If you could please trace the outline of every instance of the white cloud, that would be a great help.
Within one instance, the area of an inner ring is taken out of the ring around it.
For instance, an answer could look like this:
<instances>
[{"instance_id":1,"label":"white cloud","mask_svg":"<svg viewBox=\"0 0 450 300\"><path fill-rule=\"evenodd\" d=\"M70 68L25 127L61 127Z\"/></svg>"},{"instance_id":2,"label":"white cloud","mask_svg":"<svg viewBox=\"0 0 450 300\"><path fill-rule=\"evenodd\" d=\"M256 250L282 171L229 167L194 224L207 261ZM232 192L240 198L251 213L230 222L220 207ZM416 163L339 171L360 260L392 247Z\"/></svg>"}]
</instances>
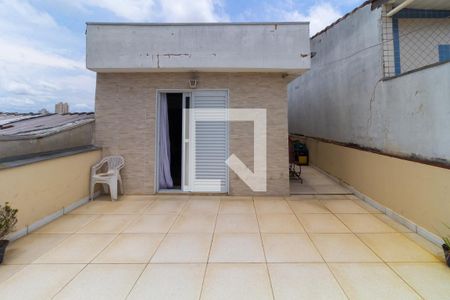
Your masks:
<instances>
[{"instance_id":1,"label":"white cloud","mask_svg":"<svg viewBox=\"0 0 450 300\"><path fill-rule=\"evenodd\" d=\"M311 36L318 32L322 30L334 22L342 16L341 12L329 3L321 3L323 4L318 4L311 7L306 15L296 10L290 11L285 11L285 19L289 21L301 21L305 20L310 22L310 30Z\"/></svg>"},{"instance_id":2,"label":"white cloud","mask_svg":"<svg viewBox=\"0 0 450 300\"><path fill-rule=\"evenodd\" d=\"M116 16L132 21L146 21L154 15L154 6L155 4L153 0L82 0L80 1L75 1L75 5L81 5L87 7L97 7L108 10L115 14Z\"/></svg>"},{"instance_id":3,"label":"white cloud","mask_svg":"<svg viewBox=\"0 0 450 300\"><path fill-rule=\"evenodd\" d=\"M94 75L85 69L84 62L84 57L81 53L77 53L77 48L81 44L84 37L75 35L67 29L59 25L47 12L37 9L26 0L0 1L0 46L0 97L0 111L36 111L44 107L50 111L54 110L52 105L63 97L70 103L86 103L91 105L89 110L93 110Z\"/></svg>"},{"instance_id":4,"label":"white cloud","mask_svg":"<svg viewBox=\"0 0 450 300\"><path fill-rule=\"evenodd\" d=\"M96 7L107 10L117 16L128 21L141 22L213 22L227 20L227 16L222 11L221 0L81 0L72 4L82 8Z\"/></svg>"},{"instance_id":5,"label":"white cloud","mask_svg":"<svg viewBox=\"0 0 450 300\"><path fill-rule=\"evenodd\" d=\"M310 21L310 34L313 35L334 22L343 15L340 10L329 2L320 2L317 4L311 6L306 12L298 9L292 0L285 0L279 2L276 7L272 6L266 6L266 18L269 18L273 20L298 21Z\"/></svg>"},{"instance_id":6,"label":"white cloud","mask_svg":"<svg viewBox=\"0 0 450 300\"><path fill-rule=\"evenodd\" d=\"M0 66L6 64L13 64L18 67L23 67L25 71L27 65L59 68L68 69L84 69L84 61L78 61L50 52L48 53L43 50L40 50L31 46L23 45L18 41L13 40L0 37L0 45L2 45L0 52L1 53L0 60Z\"/></svg>"},{"instance_id":7,"label":"white cloud","mask_svg":"<svg viewBox=\"0 0 450 300\"><path fill-rule=\"evenodd\" d=\"M164 21L173 22L214 22L227 20L229 18L223 13L221 13L221 2L213 0L161 0L160 3L162 16Z\"/></svg>"}]
</instances>

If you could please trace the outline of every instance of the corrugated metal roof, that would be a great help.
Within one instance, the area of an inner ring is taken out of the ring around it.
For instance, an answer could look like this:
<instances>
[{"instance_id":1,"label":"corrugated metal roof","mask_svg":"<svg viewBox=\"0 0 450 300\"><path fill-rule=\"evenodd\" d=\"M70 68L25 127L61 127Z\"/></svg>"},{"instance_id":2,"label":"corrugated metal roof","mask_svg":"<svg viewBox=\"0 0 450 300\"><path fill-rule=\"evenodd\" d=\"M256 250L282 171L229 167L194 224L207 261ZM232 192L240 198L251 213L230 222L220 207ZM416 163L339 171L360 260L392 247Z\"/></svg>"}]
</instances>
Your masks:
<instances>
[{"instance_id":1,"label":"corrugated metal roof","mask_svg":"<svg viewBox=\"0 0 450 300\"><path fill-rule=\"evenodd\" d=\"M0 111L0 126L4 124L6 124L15 121L31 118L36 116L39 114L27 113L1 113Z\"/></svg>"},{"instance_id":2,"label":"corrugated metal roof","mask_svg":"<svg viewBox=\"0 0 450 300\"><path fill-rule=\"evenodd\" d=\"M67 114L57 114L35 115L18 115L8 118L4 115L4 120L0 119L0 137L8 138L9 137L20 137L27 138L40 137L48 135L94 121L95 117L94 113L71 113Z\"/></svg>"}]
</instances>

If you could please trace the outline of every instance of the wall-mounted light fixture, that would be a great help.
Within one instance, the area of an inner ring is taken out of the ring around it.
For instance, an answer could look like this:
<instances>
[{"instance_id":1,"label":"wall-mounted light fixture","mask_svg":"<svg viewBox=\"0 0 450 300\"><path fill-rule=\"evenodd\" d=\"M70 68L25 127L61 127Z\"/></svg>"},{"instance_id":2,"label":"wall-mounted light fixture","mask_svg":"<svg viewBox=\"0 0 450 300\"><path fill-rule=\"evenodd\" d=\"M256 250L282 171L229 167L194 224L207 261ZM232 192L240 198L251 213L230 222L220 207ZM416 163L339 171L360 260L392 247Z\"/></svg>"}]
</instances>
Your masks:
<instances>
[{"instance_id":1,"label":"wall-mounted light fixture","mask_svg":"<svg viewBox=\"0 0 450 300\"><path fill-rule=\"evenodd\" d=\"M199 76L197 71L192 71L189 78L190 78L188 82L191 89L196 89L198 86L199 80Z\"/></svg>"},{"instance_id":2,"label":"wall-mounted light fixture","mask_svg":"<svg viewBox=\"0 0 450 300\"><path fill-rule=\"evenodd\" d=\"M198 80L196 79L190 79L189 82L189 87L192 89L196 89L198 84Z\"/></svg>"}]
</instances>

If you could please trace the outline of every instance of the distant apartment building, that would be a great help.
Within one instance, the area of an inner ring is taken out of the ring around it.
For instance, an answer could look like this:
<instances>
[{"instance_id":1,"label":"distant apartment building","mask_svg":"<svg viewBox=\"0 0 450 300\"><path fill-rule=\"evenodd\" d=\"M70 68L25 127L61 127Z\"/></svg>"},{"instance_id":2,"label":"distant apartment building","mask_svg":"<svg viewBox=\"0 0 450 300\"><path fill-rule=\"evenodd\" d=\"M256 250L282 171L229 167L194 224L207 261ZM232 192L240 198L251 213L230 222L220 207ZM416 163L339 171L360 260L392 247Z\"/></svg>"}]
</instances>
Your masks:
<instances>
[{"instance_id":1,"label":"distant apartment building","mask_svg":"<svg viewBox=\"0 0 450 300\"><path fill-rule=\"evenodd\" d=\"M67 102L60 102L56 104L55 105L55 113L58 114L65 114L69 113L69 106Z\"/></svg>"}]
</instances>

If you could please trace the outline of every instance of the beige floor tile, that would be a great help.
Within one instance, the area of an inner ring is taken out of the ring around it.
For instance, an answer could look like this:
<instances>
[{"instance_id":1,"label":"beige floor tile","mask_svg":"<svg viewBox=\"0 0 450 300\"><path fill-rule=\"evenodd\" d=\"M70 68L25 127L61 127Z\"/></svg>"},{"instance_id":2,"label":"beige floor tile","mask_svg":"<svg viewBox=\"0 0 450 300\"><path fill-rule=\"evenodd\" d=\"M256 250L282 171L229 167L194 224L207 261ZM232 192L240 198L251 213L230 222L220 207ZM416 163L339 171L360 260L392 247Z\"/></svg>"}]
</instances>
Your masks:
<instances>
[{"instance_id":1,"label":"beige floor tile","mask_svg":"<svg viewBox=\"0 0 450 300\"><path fill-rule=\"evenodd\" d=\"M55 299L87 299L98 300L103 299L107 300L118 299L125 299L125 298L142 272L145 266L144 264L90 264L84 269L60 292L56 295Z\"/></svg>"},{"instance_id":2,"label":"beige floor tile","mask_svg":"<svg viewBox=\"0 0 450 300\"><path fill-rule=\"evenodd\" d=\"M164 238L164 234L120 234L117 238L94 259L93 263L148 263L162 240Z\"/></svg>"},{"instance_id":3,"label":"beige floor tile","mask_svg":"<svg viewBox=\"0 0 450 300\"><path fill-rule=\"evenodd\" d=\"M438 300L445 299L450 299L450 271L448 267L442 263L391 263L390 265L397 273L401 277L421 295L424 299L434 299Z\"/></svg>"},{"instance_id":4,"label":"beige floor tile","mask_svg":"<svg viewBox=\"0 0 450 300\"><path fill-rule=\"evenodd\" d=\"M173 214L153 215L149 215L145 214L147 215L142 215L138 217L129 224L123 231L123 233L167 233L172 225L175 221L178 215Z\"/></svg>"},{"instance_id":5,"label":"beige floor tile","mask_svg":"<svg viewBox=\"0 0 450 300\"><path fill-rule=\"evenodd\" d=\"M13 275L24 268L27 265L0 265L0 283L8 279Z\"/></svg>"},{"instance_id":6,"label":"beige floor tile","mask_svg":"<svg viewBox=\"0 0 450 300\"><path fill-rule=\"evenodd\" d=\"M389 267L382 263L333 263L329 266L345 292L350 299L420 299L420 297L392 271Z\"/></svg>"},{"instance_id":7,"label":"beige floor tile","mask_svg":"<svg viewBox=\"0 0 450 300\"><path fill-rule=\"evenodd\" d=\"M254 205L252 200L222 200L220 204L220 207L219 214L255 214L255 210Z\"/></svg>"},{"instance_id":8,"label":"beige floor tile","mask_svg":"<svg viewBox=\"0 0 450 300\"><path fill-rule=\"evenodd\" d=\"M96 199L96 200L88 202L88 203L70 212L70 214L101 214L106 213L111 211L113 207L113 204L111 200L103 199Z\"/></svg>"},{"instance_id":9,"label":"beige floor tile","mask_svg":"<svg viewBox=\"0 0 450 300\"><path fill-rule=\"evenodd\" d=\"M151 205L152 201L116 201L112 202L111 207L109 210L105 211L106 214L139 214L143 212L147 207Z\"/></svg>"},{"instance_id":10,"label":"beige floor tile","mask_svg":"<svg viewBox=\"0 0 450 300\"><path fill-rule=\"evenodd\" d=\"M288 201L294 213L299 214L320 213L332 213L318 200L310 199L312 200L304 200Z\"/></svg>"},{"instance_id":11,"label":"beige floor tile","mask_svg":"<svg viewBox=\"0 0 450 300\"><path fill-rule=\"evenodd\" d=\"M204 196L199 199L193 199L189 200L184 210L183 209L183 214L217 214L218 210L219 210L220 198L218 197L211 198L211 197ZM202 199L205 198L207 199Z\"/></svg>"},{"instance_id":12,"label":"beige floor tile","mask_svg":"<svg viewBox=\"0 0 450 300\"><path fill-rule=\"evenodd\" d=\"M390 262L436 262L437 258L430 253L419 246L415 243L399 233L390 233L385 234L359 234L359 237L380 257L385 261Z\"/></svg>"},{"instance_id":13,"label":"beige floor tile","mask_svg":"<svg viewBox=\"0 0 450 300\"><path fill-rule=\"evenodd\" d=\"M316 197L314 198L321 200L347 200L347 199L346 195L340 194L342 195L328 194L322 194L324 195L319 194L314 196Z\"/></svg>"},{"instance_id":14,"label":"beige floor tile","mask_svg":"<svg viewBox=\"0 0 450 300\"><path fill-rule=\"evenodd\" d=\"M437 257L437 258L443 262L445 262L445 259L443 250L441 245L436 245L436 244L429 241L416 233L408 232L410 233L403 233L406 237L414 242L418 245Z\"/></svg>"},{"instance_id":15,"label":"beige floor tile","mask_svg":"<svg viewBox=\"0 0 450 300\"><path fill-rule=\"evenodd\" d=\"M261 239L259 234L227 234L215 234L212 245L209 261L214 263L215 262L265 262Z\"/></svg>"},{"instance_id":16,"label":"beige floor tile","mask_svg":"<svg viewBox=\"0 0 450 300\"><path fill-rule=\"evenodd\" d=\"M187 200L183 200L179 199L178 200L172 199L165 199L163 200L159 200L155 201L147 207L144 211L144 213L149 214L178 214L180 213L187 202Z\"/></svg>"},{"instance_id":17,"label":"beige floor tile","mask_svg":"<svg viewBox=\"0 0 450 300\"><path fill-rule=\"evenodd\" d=\"M323 257L328 262L382 262L370 249L353 234L312 234L311 238L314 243Z\"/></svg>"},{"instance_id":18,"label":"beige floor tile","mask_svg":"<svg viewBox=\"0 0 450 300\"><path fill-rule=\"evenodd\" d=\"M182 214L177 220L170 230L171 233L213 233L217 214Z\"/></svg>"},{"instance_id":19,"label":"beige floor tile","mask_svg":"<svg viewBox=\"0 0 450 300\"><path fill-rule=\"evenodd\" d=\"M207 267L204 285L203 287L201 299L206 300L211 299L218 300L222 299L226 300L253 299L263 300L273 298L269 278L265 264L209 264Z\"/></svg>"},{"instance_id":20,"label":"beige floor tile","mask_svg":"<svg viewBox=\"0 0 450 300\"><path fill-rule=\"evenodd\" d=\"M99 216L97 215L83 215L67 214L48 224L36 231L38 233L73 233L77 231L84 226Z\"/></svg>"},{"instance_id":21,"label":"beige floor tile","mask_svg":"<svg viewBox=\"0 0 450 300\"><path fill-rule=\"evenodd\" d=\"M316 233L345 233L350 232L349 230L338 218L331 214L299 214L298 216L302 224L307 232Z\"/></svg>"},{"instance_id":22,"label":"beige floor tile","mask_svg":"<svg viewBox=\"0 0 450 300\"><path fill-rule=\"evenodd\" d=\"M163 193L159 193L161 194L156 195L157 200L166 201L188 201L190 198L190 196L186 194L176 194L178 195L173 194L165 195Z\"/></svg>"},{"instance_id":23,"label":"beige floor tile","mask_svg":"<svg viewBox=\"0 0 450 300\"><path fill-rule=\"evenodd\" d=\"M262 236L264 249L266 256L267 262L323 262L323 260L306 234L263 234Z\"/></svg>"},{"instance_id":24,"label":"beige floor tile","mask_svg":"<svg viewBox=\"0 0 450 300\"><path fill-rule=\"evenodd\" d=\"M321 201L331 212L336 213L348 213L352 214L363 213L369 213L369 212L360 206L355 203L354 201L346 199L347 200L321 200Z\"/></svg>"},{"instance_id":25,"label":"beige floor tile","mask_svg":"<svg viewBox=\"0 0 450 300\"><path fill-rule=\"evenodd\" d=\"M220 197L221 201L253 201L253 197L249 196L224 196Z\"/></svg>"},{"instance_id":26,"label":"beige floor tile","mask_svg":"<svg viewBox=\"0 0 450 300\"><path fill-rule=\"evenodd\" d=\"M305 184L306 183L301 184L300 182L291 180L290 183L290 191L291 195L305 195L316 194L316 193L312 186Z\"/></svg>"},{"instance_id":27,"label":"beige floor tile","mask_svg":"<svg viewBox=\"0 0 450 300\"><path fill-rule=\"evenodd\" d=\"M291 195L285 198L285 199L289 201L298 201L307 200L311 200L315 199L315 196L313 195Z\"/></svg>"},{"instance_id":28,"label":"beige floor tile","mask_svg":"<svg viewBox=\"0 0 450 300\"><path fill-rule=\"evenodd\" d=\"M371 214L335 214L352 232L357 233L388 233L397 232L393 228L389 226L376 217Z\"/></svg>"},{"instance_id":29,"label":"beige floor tile","mask_svg":"<svg viewBox=\"0 0 450 300\"><path fill-rule=\"evenodd\" d=\"M157 250L151 261L153 263L206 263L208 258L212 238L212 234L196 233L198 234L168 234Z\"/></svg>"},{"instance_id":30,"label":"beige floor tile","mask_svg":"<svg viewBox=\"0 0 450 300\"><path fill-rule=\"evenodd\" d=\"M379 214L374 214L374 216L378 218L385 223L394 229L399 232L403 232L405 233L412 232L412 231L403 225L395 221L386 215L381 213Z\"/></svg>"},{"instance_id":31,"label":"beige floor tile","mask_svg":"<svg viewBox=\"0 0 450 300\"><path fill-rule=\"evenodd\" d=\"M134 299L138 300L143 299L171 299L176 300L180 299L189 300L199 299L206 265L204 264L149 264L140 277L127 299Z\"/></svg>"},{"instance_id":32,"label":"beige floor tile","mask_svg":"<svg viewBox=\"0 0 450 300\"><path fill-rule=\"evenodd\" d=\"M298 263L294 264L268 264L269 271L275 298L276 299L322 299L326 300L331 299L347 299L344 293L330 271L325 263Z\"/></svg>"},{"instance_id":33,"label":"beige floor tile","mask_svg":"<svg viewBox=\"0 0 450 300\"><path fill-rule=\"evenodd\" d=\"M282 198L277 199L275 198L267 198L269 199L262 198L261 200L257 200L256 197L254 202L257 214L292 214L293 212L288 205L286 201Z\"/></svg>"},{"instance_id":34,"label":"beige floor tile","mask_svg":"<svg viewBox=\"0 0 450 300\"><path fill-rule=\"evenodd\" d=\"M88 263L98 255L116 236L115 234L74 234L33 262L36 263Z\"/></svg>"},{"instance_id":35,"label":"beige floor tile","mask_svg":"<svg viewBox=\"0 0 450 300\"><path fill-rule=\"evenodd\" d=\"M357 198L355 199L349 199L351 200L358 205L362 207L370 213L379 214L384 214L381 211L372 206L368 203Z\"/></svg>"},{"instance_id":36,"label":"beige floor tile","mask_svg":"<svg viewBox=\"0 0 450 300\"><path fill-rule=\"evenodd\" d=\"M259 233L258 221L255 214L218 214L217 221L215 231L217 233Z\"/></svg>"},{"instance_id":37,"label":"beige floor tile","mask_svg":"<svg viewBox=\"0 0 450 300\"><path fill-rule=\"evenodd\" d=\"M150 203L156 200L158 196L154 195L122 195L120 198L121 201L146 201L149 203Z\"/></svg>"},{"instance_id":38,"label":"beige floor tile","mask_svg":"<svg viewBox=\"0 0 450 300\"><path fill-rule=\"evenodd\" d=\"M133 220L137 217L133 215L102 215L90 222L79 230L78 233L119 233L124 230L127 225Z\"/></svg>"},{"instance_id":39,"label":"beige floor tile","mask_svg":"<svg viewBox=\"0 0 450 300\"><path fill-rule=\"evenodd\" d=\"M299 222L297 218L294 214L262 214L258 216L259 225L261 233L301 233L305 232L302 226Z\"/></svg>"},{"instance_id":40,"label":"beige floor tile","mask_svg":"<svg viewBox=\"0 0 450 300\"><path fill-rule=\"evenodd\" d=\"M7 280L0 284L0 299L6 300L45 299L49 299L53 296L65 285L80 272L85 265L83 264L56 264L54 265L28 265L22 270L17 273Z\"/></svg>"},{"instance_id":41,"label":"beige floor tile","mask_svg":"<svg viewBox=\"0 0 450 300\"><path fill-rule=\"evenodd\" d=\"M46 252L53 248L60 243L70 235L67 234L31 234L11 243L7 248L4 259L3 264L27 264L32 262L40 256Z\"/></svg>"},{"instance_id":42,"label":"beige floor tile","mask_svg":"<svg viewBox=\"0 0 450 300\"><path fill-rule=\"evenodd\" d=\"M321 194L331 194L335 195L336 194L340 194L344 195L349 193L349 190L337 184L324 184L326 185L318 184L314 184L313 187L316 193Z\"/></svg>"}]
</instances>

